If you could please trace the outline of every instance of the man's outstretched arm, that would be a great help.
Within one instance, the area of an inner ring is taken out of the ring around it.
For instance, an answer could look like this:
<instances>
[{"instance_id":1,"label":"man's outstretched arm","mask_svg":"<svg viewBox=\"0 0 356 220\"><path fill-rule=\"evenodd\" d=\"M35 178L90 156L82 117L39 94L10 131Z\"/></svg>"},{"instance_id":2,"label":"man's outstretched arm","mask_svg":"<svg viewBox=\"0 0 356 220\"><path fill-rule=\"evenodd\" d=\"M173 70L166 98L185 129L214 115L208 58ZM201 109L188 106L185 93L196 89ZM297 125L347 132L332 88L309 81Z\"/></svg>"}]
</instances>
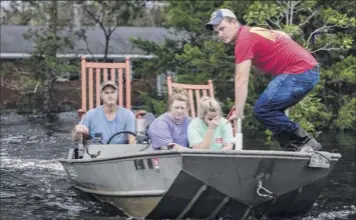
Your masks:
<instances>
[{"instance_id":1,"label":"man's outstretched arm","mask_svg":"<svg viewBox=\"0 0 356 220\"><path fill-rule=\"evenodd\" d=\"M252 63L252 61L250 60L245 60L245 61L235 65L235 104L236 112L235 114L236 118L240 118L244 116L244 107L247 99L248 93L248 87L250 71Z\"/></svg>"}]
</instances>

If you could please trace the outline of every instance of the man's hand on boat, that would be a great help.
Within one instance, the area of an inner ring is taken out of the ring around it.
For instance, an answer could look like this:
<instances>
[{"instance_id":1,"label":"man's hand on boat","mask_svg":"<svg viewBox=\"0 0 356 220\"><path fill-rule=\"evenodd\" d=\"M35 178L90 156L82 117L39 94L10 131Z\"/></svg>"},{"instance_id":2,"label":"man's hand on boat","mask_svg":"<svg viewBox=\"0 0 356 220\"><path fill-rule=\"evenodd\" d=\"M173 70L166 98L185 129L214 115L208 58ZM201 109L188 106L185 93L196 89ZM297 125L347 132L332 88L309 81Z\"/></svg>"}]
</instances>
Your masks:
<instances>
[{"instance_id":1,"label":"man's hand on boat","mask_svg":"<svg viewBox=\"0 0 356 220\"><path fill-rule=\"evenodd\" d=\"M228 123L232 123L234 121L241 118L242 119L244 119L244 115L241 113L236 113L238 114L234 113L228 118Z\"/></svg>"},{"instance_id":2,"label":"man's hand on boat","mask_svg":"<svg viewBox=\"0 0 356 220\"><path fill-rule=\"evenodd\" d=\"M82 134L88 135L89 134L89 130L85 125L79 124L80 125L76 125L74 129L73 128L72 137L73 141L75 141L79 140L79 135Z\"/></svg>"}]
</instances>

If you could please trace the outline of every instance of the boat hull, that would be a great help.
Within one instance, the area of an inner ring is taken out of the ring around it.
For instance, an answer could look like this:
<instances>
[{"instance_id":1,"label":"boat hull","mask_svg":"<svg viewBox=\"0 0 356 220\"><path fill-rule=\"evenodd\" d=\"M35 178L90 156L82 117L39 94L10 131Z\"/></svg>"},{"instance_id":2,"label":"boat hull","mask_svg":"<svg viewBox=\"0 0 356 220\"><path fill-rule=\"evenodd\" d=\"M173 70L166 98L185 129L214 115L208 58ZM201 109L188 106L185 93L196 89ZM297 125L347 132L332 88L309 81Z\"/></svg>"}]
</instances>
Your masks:
<instances>
[{"instance_id":1,"label":"boat hull","mask_svg":"<svg viewBox=\"0 0 356 220\"><path fill-rule=\"evenodd\" d=\"M310 167L311 153L301 153L273 151L155 151L124 155L119 157L75 160L60 160L76 188L93 195L103 202L109 202L125 212L129 217L154 219L171 218L209 218L230 217L236 219L243 219L250 215L259 218L263 216L276 217L289 217L304 214L310 209L327 182L327 178L341 156L337 154L322 153L329 157L329 168L320 168Z\"/></svg>"}]
</instances>

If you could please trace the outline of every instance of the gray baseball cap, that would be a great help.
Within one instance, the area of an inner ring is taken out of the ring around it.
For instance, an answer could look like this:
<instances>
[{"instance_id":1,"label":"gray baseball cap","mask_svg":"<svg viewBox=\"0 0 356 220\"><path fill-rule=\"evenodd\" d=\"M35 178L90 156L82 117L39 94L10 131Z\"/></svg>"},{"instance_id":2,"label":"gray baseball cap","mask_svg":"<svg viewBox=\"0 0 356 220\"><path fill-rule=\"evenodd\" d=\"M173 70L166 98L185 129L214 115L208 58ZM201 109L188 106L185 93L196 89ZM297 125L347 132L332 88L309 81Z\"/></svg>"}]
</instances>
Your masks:
<instances>
[{"instance_id":1,"label":"gray baseball cap","mask_svg":"<svg viewBox=\"0 0 356 220\"><path fill-rule=\"evenodd\" d=\"M228 9L219 9L215 11L211 14L210 21L204 26L209 30L213 30L213 26L220 24L223 19L227 17L237 19L235 14L231 11Z\"/></svg>"},{"instance_id":2,"label":"gray baseball cap","mask_svg":"<svg viewBox=\"0 0 356 220\"><path fill-rule=\"evenodd\" d=\"M111 86L116 89L117 89L118 86L117 85L114 81L110 80L109 80L102 82L100 86L100 91L102 91L105 87L110 86Z\"/></svg>"}]
</instances>

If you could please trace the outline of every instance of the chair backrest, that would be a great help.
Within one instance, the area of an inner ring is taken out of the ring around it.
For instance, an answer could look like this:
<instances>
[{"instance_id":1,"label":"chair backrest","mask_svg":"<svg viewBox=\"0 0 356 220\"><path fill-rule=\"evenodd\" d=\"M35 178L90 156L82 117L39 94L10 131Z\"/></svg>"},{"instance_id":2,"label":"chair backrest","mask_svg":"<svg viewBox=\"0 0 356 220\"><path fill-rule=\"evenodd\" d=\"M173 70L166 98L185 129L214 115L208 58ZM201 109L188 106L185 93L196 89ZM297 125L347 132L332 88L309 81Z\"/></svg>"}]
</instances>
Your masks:
<instances>
[{"instance_id":1,"label":"chair backrest","mask_svg":"<svg viewBox=\"0 0 356 220\"><path fill-rule=\"evenodd\" d=\"M118 105L126 108L131 109L131 84L130 61L128 56L123 63L115 63L93 62L87 62L84 56L81 60L81 109L77 110L81 117L86 112L91 109L101 105L100 90L100 84L104 81L109 80L113 80L117 82L118 86Z\"/></svg>"},{"instance_id":2,"label":"chair backrest","mask_svg":"<svg viewBox=\"0 0 356 220\"><path fill-rule=\"evenodd\" d=\"M189 99L189 116L195 118L193 117L197 117L197 114L199 110L199 106L198 105L199 101L202 96L209 96L214 98L214 90L212 80L208 80L208 84L203 85L193 84L186 84L176 83L172 82L172 81L171 77L167 77L167 79L168 95L171 96L174 88L187 90Z\"/></svg>"}]
</instances>

